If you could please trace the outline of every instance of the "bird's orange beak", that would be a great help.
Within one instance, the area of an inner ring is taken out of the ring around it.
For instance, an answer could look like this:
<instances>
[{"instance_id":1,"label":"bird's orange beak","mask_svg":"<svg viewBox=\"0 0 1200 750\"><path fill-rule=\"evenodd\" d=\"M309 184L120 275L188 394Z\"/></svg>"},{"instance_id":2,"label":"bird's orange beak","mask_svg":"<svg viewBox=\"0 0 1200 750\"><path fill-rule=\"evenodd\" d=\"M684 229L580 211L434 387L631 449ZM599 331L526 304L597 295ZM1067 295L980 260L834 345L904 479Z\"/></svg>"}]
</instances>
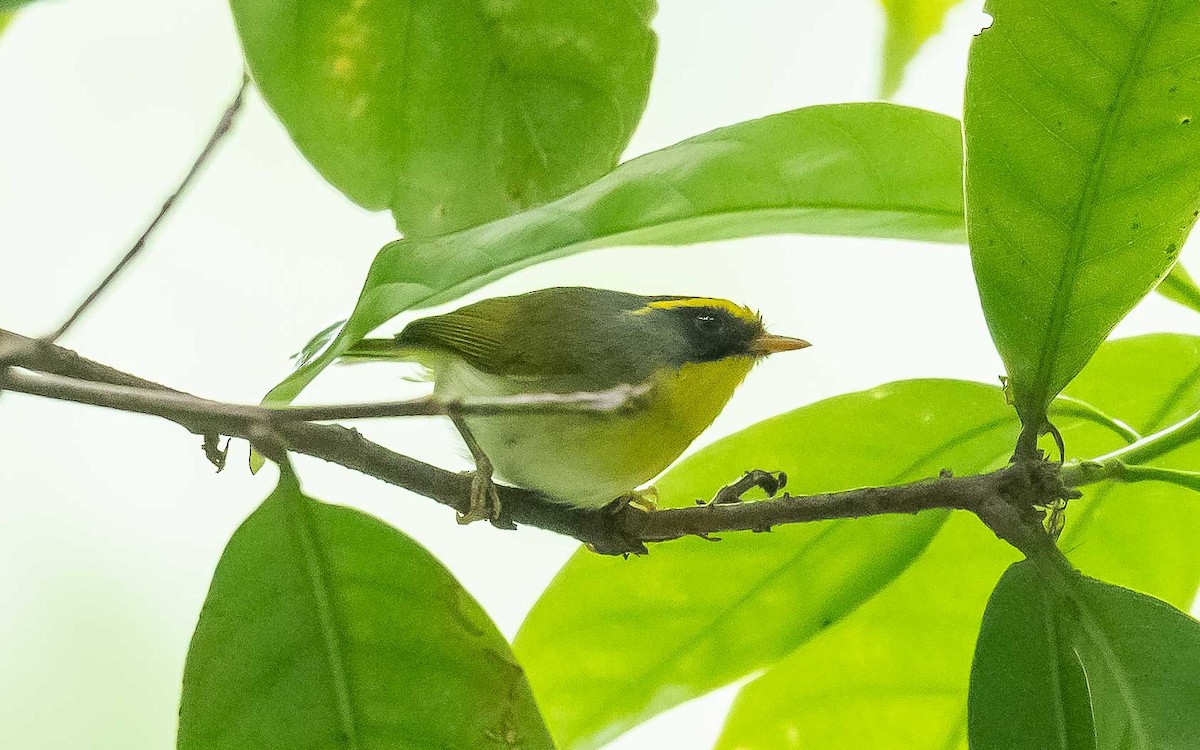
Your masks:
<instances>
[{"instance_id":1,"label":"bird's orange beak","mask_svg":"<svg viewBox=\"0 0 1200 750\"><path fill-rule=\"evenodd\" d=\"M803 349L812 346L809 342L801 339L764 333L754 340L751 347L753 353L764 356L780 352Z\"/></svg>"}]
</instances>

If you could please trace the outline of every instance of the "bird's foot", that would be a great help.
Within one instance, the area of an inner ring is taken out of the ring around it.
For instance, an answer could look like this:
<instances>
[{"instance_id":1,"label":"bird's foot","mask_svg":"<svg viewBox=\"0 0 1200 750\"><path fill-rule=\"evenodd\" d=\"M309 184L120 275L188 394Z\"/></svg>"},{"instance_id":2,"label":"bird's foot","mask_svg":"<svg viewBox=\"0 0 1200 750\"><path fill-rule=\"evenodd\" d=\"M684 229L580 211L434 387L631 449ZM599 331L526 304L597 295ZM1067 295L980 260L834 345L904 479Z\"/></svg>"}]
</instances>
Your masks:
<instances>
[{"instance_id":1,"label":"bird's foot","mask_svg":"<svg viewBox=\"0 0 1200 750\"><path fill-rule=\"evenodd\" d=\"M697 500L697 505L711 505L734 504L742 502L744 495L752 489L757 487L763 490L768 497L772 497L787 485L787 475L783 472L771 472L760 470L752 470L745 473L742 478L722 488L709 501Z\"/></svg>"},{"instance_id":2,"label":"bird's foot","mask_svg":"<svg viewBox=\"0 0 1200 750\"><path fill-rule=\"evenodd\" d=\"M458 523L463 525L482 520L489 520L495 523L500 520L501 503L496 486L491 477L491 473L476 469L472 474L472 481L470 495L470 504L466 513L462 513L457 516Z\"/></svg>"},{"instance_id":3,"label":"bird's foot","mask_svg":"<svg viewBox=\"0 0 1200 750\"><path fill-rule=\"evenodd\" d=\"M640 490L635 490L614 500L610 507L611 512L616 514L628 506L633 506L647 512L652 512L658 510L658 492L654 485Z\"/></svg>"},{"instance_id":4,"label":"bird's foot","mask_svg":"<svg viewBox=\"0 0 1200 750\"><path fill-rule=\"evenodd\" d=\"M511 522L502 523L500 519L501 505L498 491L493 481L493 467L489 459L477 442L461 414L451 411L448 415L461 435L469 450L475 463L467 512L459 514L457 518L458 523L463 525L486 519L491 521L493 525L502 528L515 528Z\"/></svg>"}]
</instances>

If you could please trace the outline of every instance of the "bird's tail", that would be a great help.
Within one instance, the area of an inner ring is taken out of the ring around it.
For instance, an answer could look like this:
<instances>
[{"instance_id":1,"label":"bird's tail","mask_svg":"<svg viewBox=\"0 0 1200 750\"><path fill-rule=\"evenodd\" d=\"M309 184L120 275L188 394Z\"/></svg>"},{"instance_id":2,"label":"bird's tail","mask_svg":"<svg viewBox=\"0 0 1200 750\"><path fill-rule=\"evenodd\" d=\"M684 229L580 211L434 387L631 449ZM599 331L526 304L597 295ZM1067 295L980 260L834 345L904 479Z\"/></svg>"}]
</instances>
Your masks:
<instances>
[{"instance_id":1,"label":"bird's tail","mask_svg":"<svg viewBox=\"0 0 1200 750\"><path fill-rule=\"evenodd\" d=\"M411 349L401 346L392 338L368 338L360 341L340 355L339 359L347 363L375 361L414 361L413 353Z\"/></svg>"}]
</instances>

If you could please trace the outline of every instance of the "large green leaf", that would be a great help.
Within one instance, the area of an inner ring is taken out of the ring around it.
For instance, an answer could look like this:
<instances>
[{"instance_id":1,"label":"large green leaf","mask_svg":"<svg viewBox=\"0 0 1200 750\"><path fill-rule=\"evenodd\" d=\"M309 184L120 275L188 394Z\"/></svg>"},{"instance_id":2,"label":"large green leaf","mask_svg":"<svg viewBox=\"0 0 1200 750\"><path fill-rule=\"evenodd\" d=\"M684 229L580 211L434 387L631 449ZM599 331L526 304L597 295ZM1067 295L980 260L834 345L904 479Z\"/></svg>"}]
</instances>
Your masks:
<instances>
[{"instance_id":1,"label":"large green leaf","mask_svg":"<svg viewBox=\"0 0 1200 750\"><path fill-rule=\"evenodd\" d=\"M1177 303L1190 308L1196 312L1200 312L1200 289L1181 264L1176 264L1156 289L1165 297Z\"/></svg>"},{"instance_id":2,"label":"large green leaf","mask_svg":"<svg viewBox=\"0 0 1200 750\"><path fill-rule=\"evenodd\" d=\"M1060 618L1045 586L1027 561L1014 564L999 581L985 609L971 671L968 712L970 750L1096 750L1096 737L1087 682L1077 649L1078 644Z\"/></svg>"},{"instance_id":3,"label":"large green leaf","mask_svg":"<svg viewBox=\"0 0 1200 750\"><path fill-rule=\"evenodd\" d=\"M653 0L611 3L594 0L516 0L505 2L464 0L365 2L361 0L230 0L249 67L258 86L303 153L326 178L356 202L370 209L391 209L405 234L436 234L460 229L546 202L598 178L613 168L638 122L646 102L657 42L648 25L657 8Z\"/></svg>"},{"instance_id":4,"label":"large green leaf","mask_svg":"<svg viewBox=\"0 0 1200 750\"><path fill-rule=\"evenodd\" d=\"M947 517L943 512L786 526L767 534L730 534L718 544L690 538L653 547L648 557L624 561L581 551L565 566L534 607L517 636L514 647L526 669L555 738L563 750L593 748L663 710L770 665L851 612L905 568L921 552ZM997 387L950 381L910 381L825 401L761 423L706 448L667 473L657 484L663 502L683 505L710 494L744 470L754 467L788 471L790 491L805 493L897 482L935 475L944 467L966 474L1003 460L994 446L1011 445L1019 426ZM852 425L870 425L870 429L847 429Z\"/></svg>"},{"instance_id":5,"label":"large green leaf","mask_svg":"<svg viewBox=\"0 0 1200 750\"><path fill-rule=\"evenodd\" d=\"M1030 560L1014 564L999 582L986 610L972 669L969 705L969 729L971 750L1010 750L1017 747L1033 750L1088 750L1095 748L1130 750L1194 750L1200 737L1200 623L1160 600L1057 569L1047 579Z\"/></svg>"},{"instance_id":6,"label":"large green leaf","mask_svg":"<svg viewBox=\"0 0 1200 750\"><path fill-rule=\"evenodd\" d=\"M881 0L885 15L886 25L882 56L880 95L884 98L891 98L900 87L907 66L925 42L940 30L946 13L962 0Z\"/></svg>"},{"instance_id":7,"label":"large green leaf","mask_svg":"<svg viewBox=\"0 0 1200 750\"><path fill-rule=\"evenodd\" d=\"M988 593L1016 554L971 516L959 513L950 519L922 557L877 596L742 689L717 747L721 750L774 750L780 747L836 747L840 750L910 750L965 747L967 685L972 653ZM1177 606L1188 607L1200 581L1200 547L1194 544L1195 529L1200 528L1200 502L1173 485L1140 484L1085 488L1086 497L1070 506L1062 546L1082 569L1169 600ZM1066 391L1149 434L1200 407L1200 337L1154 335L1106 343ZM1122 444L1116 432L1079 419L1066 410L1051 412L1074 456L1098 455ZM1200 466L1200 446L1190 446L1165 455L1160 462L1174 467ZM999 461L1007 457L1012 444L998 438L992 447Z\"/></svg>"},{"instance_id":8,"label":"large green leaf","mask_svg":"<svg viewBox=\"0 0 1200 750\"><path fill-rule=\"evenodd\" d=\"M1200 4L1192 0L1146 0L1139 2L1079 2L1075 0L989 0L986 7L995 20L971 45L965 107L967 220L973 263L988 324L1008 371L1018 410L1027 426L1025 448L1029 448L1051 398L1078 372L1119 320L1168 272L1195 218L1200 202L1200 122L1194 122L1200 90Z\"/></svg>"},{"instance_id":9,"label":"large green leaf","mask_svg":"<svg viewBox=\"0 0 1200 750\"><path fill-rule=\"evenodd\" d=\"M776 750L780 748L836 748L840 750L953 750L965 736L965 703L971 654L986 597L1005 566L1019 557L971 516L953 515L922 557L881 593L834 627L826 630L740 691L716 746L719 750Z\"/></svg>"},{"instance_id":10,"label":"large green leaf","mask_svg":"<svg viewBox=\"0 0 1200 750\"><path fill-rule=\"evenodd\" d=\"M591 249L623 245L677 245L736 237L790 232L902 238L957 243L963 240L960 127L954 119L925 111L879 103L811 107L719 129L625 163L600 181L549 205L446 237L395 242L384 247L376 258L351 318L323 354L299 369L267 395L268 402L288 402L329 363L360 338L403 311L446 302L528 265Z\"/></svg>"},{"instance_id":11,"label":"large green leaf","mask_svg":"<svg viewBox=\"0 0 1200 750\"><path fill-rule=\"evenodd\" d=\"M322 504L303 495L294 477L286 469L276 490L236 531L219 563L190 648L185 669L178 744L180 750L239 748L296 748L426 750L433 748L552 748L527 683L506 642L480 607L430 554L397 530L355 510Z\"/></svg>"}]
</instances>

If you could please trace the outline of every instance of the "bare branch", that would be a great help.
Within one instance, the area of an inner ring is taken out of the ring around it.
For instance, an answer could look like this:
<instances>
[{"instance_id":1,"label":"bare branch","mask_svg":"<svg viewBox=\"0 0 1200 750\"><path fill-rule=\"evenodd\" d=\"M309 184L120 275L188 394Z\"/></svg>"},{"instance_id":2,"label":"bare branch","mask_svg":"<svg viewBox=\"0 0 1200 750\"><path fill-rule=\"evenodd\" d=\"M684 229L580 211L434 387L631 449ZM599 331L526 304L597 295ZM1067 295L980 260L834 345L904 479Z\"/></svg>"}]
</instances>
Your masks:
<instances>
[{"instance_id":1,"label":"bare branch","mask_svg":"<svg viewBox=\"0 0 1200 750\"><path fill-rule=\"evenodd\" d=\"M36 339L0 329L0 376L6 374L5 368L13 363L35 371L102 383L186 395L190 395L81 357L74 351ZM226 452L220 447L219 436L216 432L206 432L188 425L182 426L202 436L204 452L209 461L220 471L225 467ZM0 377L0 391L4 385L4 379Z\"/></svg>"},{"instance_id":2,"label":"bare branch","mask_svg":"<svg viewBox=\"0 0 1200 750\"><path fill-rule=\"evenodd\" d=\"M443 400L432 396L404 401L305 407L271 407L217 402L177 391L79 379L57 374L30 375L22 372L12 372L3 376L3 387L10 391L160 417L185 425L211 424L221 434L232 434L218 428L225 424L256 424L265 430L282 423L371 418L450 415L484 415L554 411L587 411L608 413L627 407L632 400L648 392L650 386L622 386L608 391L565 394L536 394L460 400Z\"/></svg>"},{"instance_id":3,"label":"bare branch","mask_svg":"<svg viewBox=\"0 0 1200 750\"><path fill-rule=\"evenodd\" d=\"M341 405L295 406L270 408L272 419L277 422L290 421L336 421L352 419L447 415L453 412L466 415L490 415L515 412L578 412L611 413L628 408L651 391L651 384L623 385L604 391L561 394L551 393L527 394L499 397L446 400L430 397L401 401Z\"/></svg>"},{"instance_id":4,"label":"bare branch","mask_svg":"<svg viewBox=\"0 0 1200 750\"><path fill-rule=\"evenodd\" d=\"M269 427L271 411L266 409L212 401L185 394L76 379L59 375L45 374L32 375L15 368L3 375L3 388L9 391L165 418L178 424L190 426L206 425L223 434L235 434L221 428L238 424L238 434L246 432L249 426Z\"/></svg>"},{"instance_id":5,"label":"bare branch","mask_svg":"<svg viewBox=\"0 0 1200 750\"><path fill-rule=\"evenodd\" d=\"M1079 494L1062 483L1058 465L1041 461L1023 461L989 474L963 477L943 476L906 485L859 489L809 496L785 496L756 502L732 503L733 496L753 483L745 477L732 491L718 492L719 503L649 512L628 505L618 510L577 508L552 502L533 491L499 486L502 508L501 525L524 524L571 536L606 554L644 553L646 543L735 531L766 531L783 524L959 508L977 514L996 534L1029 555L1058 554L1050 538L1041 530L1039 508ZM461 513L469 510L471 479L394 452L364 438L355 429L293 420L294 411L218 403L178 392L85 359L62 348L0 331L0 350L9 349L14 366L46 373L38 376L16 371L1 376L0 388L159 416L200 434L218 433L244 439L274 455L287 450L327 460L438 501ZM480 409L562 408L564 404L540 399L482 403ZM447 404L421 399L417 408L443 414ZM571 393L568 408L588 400Z\"/></svg>"},{"instance_id":6,"label":"bare branch","mask_svg":"<svg viewBox=\"0 0 1200 750\"><path fill-rule=\"evenodd\" d=\"M155 230L171 210L179 197L184 193L231 128L235 117L242 107L249 80L248 75L244 73L236 96L228 106L206 144L179 185L165 201L156 215L133 245L91 292L56 330L42 339L51 344L67 332L126 267L138 256Z\"/></svg>"}]
</instances>

